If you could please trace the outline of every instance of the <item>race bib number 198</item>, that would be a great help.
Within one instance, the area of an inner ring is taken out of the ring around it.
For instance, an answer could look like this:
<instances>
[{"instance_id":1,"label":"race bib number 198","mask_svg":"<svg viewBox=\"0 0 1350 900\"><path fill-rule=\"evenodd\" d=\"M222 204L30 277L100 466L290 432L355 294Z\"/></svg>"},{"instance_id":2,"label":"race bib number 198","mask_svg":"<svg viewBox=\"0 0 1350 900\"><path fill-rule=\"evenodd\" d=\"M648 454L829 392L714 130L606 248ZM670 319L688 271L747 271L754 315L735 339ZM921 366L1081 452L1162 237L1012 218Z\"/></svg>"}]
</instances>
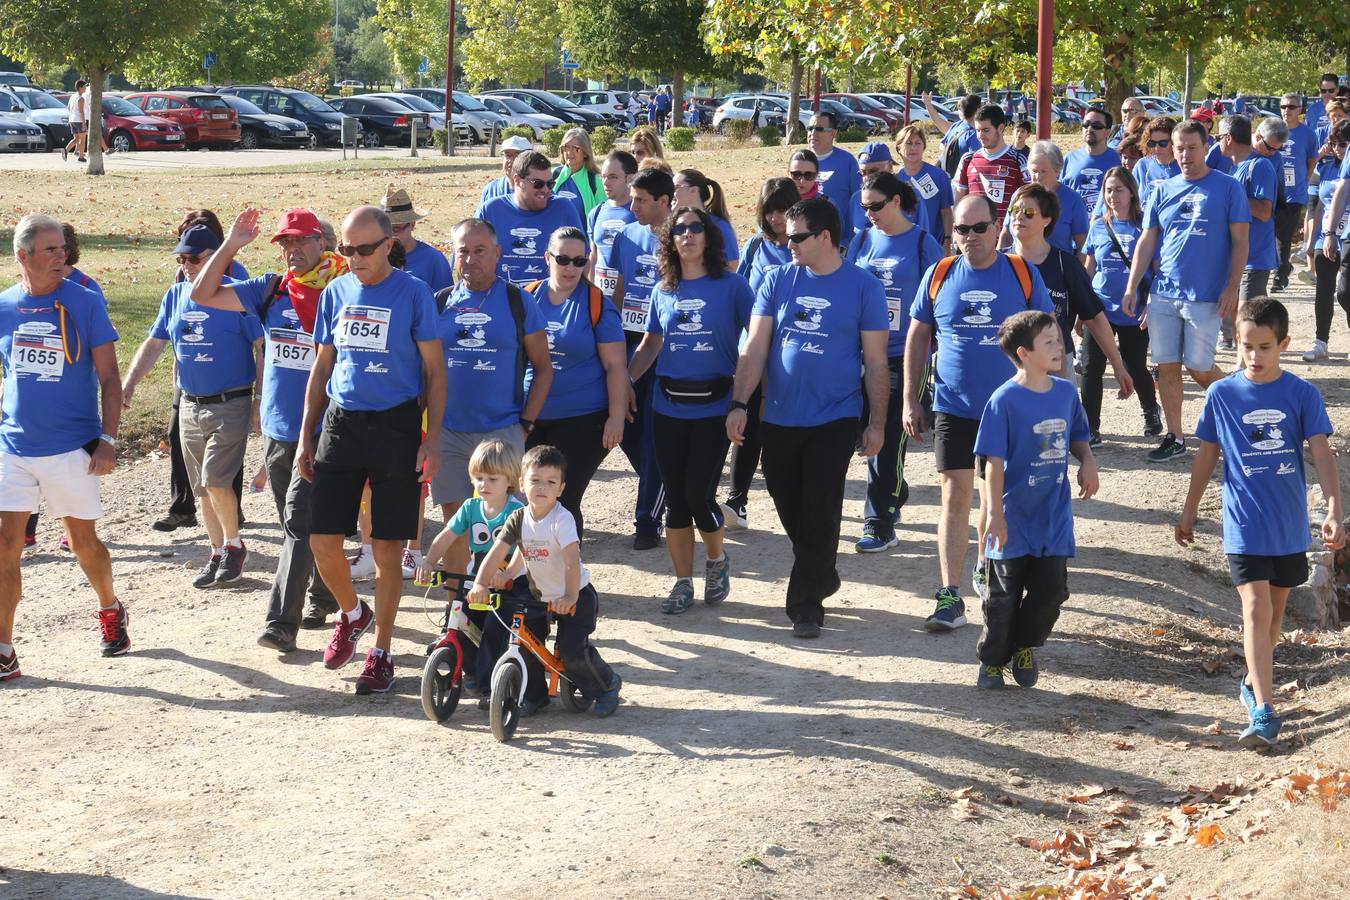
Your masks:
<instances>
[{"instance_id":1,"label":"race bib number 198","mask_svg":"<svg viewBox=\"0 0 1350 900\"><path fill-rule=\"evenodd\" d=\"M336 347L358 350L386 351L391 310L375 307L349 306L342 309L335 332L334 343Z\"/></svg>"},{"instance_id":2,"label":"race bib number 198","mask_svg":"<svg viewBox=\"0 0 1350 900\"><path fill-rule=\"evenodd\" d=\"M22 333L14 333L12 343L12 354L14 373L19 376L28 375L44 378L60 378L63 373L65 359L60 336L46 336Z\"/></svg>"},{"instance_id":3,"label":"race bib number 198","mask_svg":"<svg viewBox=\"0 0 1350 900\"><path fill-rule=\"evenodd\" d=\"M314 357L314 345L312 336L305 331L279 328L271 328L268 337L268 348L272 366L309 372L312 368Z\"/></svg>"},{"instance_id":4,"label":"race bib number 198","mask_svg":"<svg viewBox=\"0 0 1350 900\"><path fill-rule=\"evenodd\" d=\"M609 269L603 269L597 267L595 272L602 295L607 298L612 298L617 287L618 278L618 274L615 270Z\"/></svg>"}]
</instances>

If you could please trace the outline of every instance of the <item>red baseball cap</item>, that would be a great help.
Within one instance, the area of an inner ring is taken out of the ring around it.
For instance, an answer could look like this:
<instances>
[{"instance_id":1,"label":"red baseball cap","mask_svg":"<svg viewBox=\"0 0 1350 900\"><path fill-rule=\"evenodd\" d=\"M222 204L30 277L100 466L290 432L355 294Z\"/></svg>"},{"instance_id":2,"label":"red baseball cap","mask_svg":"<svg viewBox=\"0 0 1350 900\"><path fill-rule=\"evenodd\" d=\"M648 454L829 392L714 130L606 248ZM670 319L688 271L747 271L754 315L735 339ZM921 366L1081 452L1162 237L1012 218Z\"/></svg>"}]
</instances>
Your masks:
<instances>
[{"instance_id":1,"label":"red baseball cap","mask_svg":"<svg viewBox=\"0 0 1350 900\"><path fill-rule=\"evenodd\" d=\"M1198 121L1205 123L1211 122L1214 117L1214 111L1202 107L1197 109L1192 113L1191 118Z\"/></svg>"},{"instance_id":2,"label":"red baseball cap","mask_svg":"<svg viewBox=\"0 0 1350 900\"><path fill-rule=\"evenodd\" d=\"M275 233L271 240L274 243L284 236L319 236L323 233L318 217L311 211L298 208L287 210L283 213L280 219Z\"/></svg>"}]
</instances>

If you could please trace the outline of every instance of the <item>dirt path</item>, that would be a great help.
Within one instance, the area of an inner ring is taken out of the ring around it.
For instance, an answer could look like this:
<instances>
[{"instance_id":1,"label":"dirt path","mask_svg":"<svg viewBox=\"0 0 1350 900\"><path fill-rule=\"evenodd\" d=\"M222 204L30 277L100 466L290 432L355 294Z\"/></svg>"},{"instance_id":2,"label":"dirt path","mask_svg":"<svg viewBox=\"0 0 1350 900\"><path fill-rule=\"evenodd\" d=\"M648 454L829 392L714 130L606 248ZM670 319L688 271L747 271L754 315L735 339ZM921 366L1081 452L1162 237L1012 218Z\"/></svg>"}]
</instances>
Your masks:
<instances>
[{"instance_id":1,"label":"dirt path","mask_svg":"<svg viewBox=\"0 0 1350 900\"><path fill-rule=\"evenodd\" d=\"M819 642L792 642L781 607L790 555L765 492L754 491L751 532L732 535L733 597L716 612L700 606L674 622L657 609L670 584L665 552L633 553L627 519L636 481L615 453L587 495L590 535L582 551L603 599L598 644L625 677L624 706L607 721L550 708L504 746L491 739L484 714L465 704L443 728L424 719L417 701L420 668L438 607L408 590L395 643L398 684L387 697L355 698L356 663L334 674L320 664L326 633L302 632L300 651L282 658L255 646L279 538L269 494L248 498L249 581L234 590L193 591L189 571L200 564L199 546L148 530L166 495L166 460L124 466L104 484L110 514L102 527L131 616L133 653L117 661L98 658L88 591L48 521L28 562L18 629L25 678L0 690L4 764L0 771L0 894L9 897L739 897L754 896L927 897L970 876L982 887L1060 878L1015 836L1049 837L1067 821L1095 831L1106 803L1126 796L1141 813L1107 835L1137 840L1146 820L1186 790L1330 755L1345 764L1346 645L1325 636L1316 644L1281 647L1275 681L1306 687L1286 727L1284 755L1265 760L1238 749L1236 598L1224 574L1215 521L1202 522L1200 550L1180 550L1170 536L1188 468L1144 463L1137 402L1106 401L1100 498L1076 504L1080 554L1070 572L1071 598L1043 658L1040 689L977 695L973 687L978 624L941 638L920 630L934 589L935 479L927 447L911 456L912 496L896 553L865 557L851 552L860 527L864 465L851 467L840 567L843 584ZM1218 891L1222 858L1272 876L1261 840L1220 850L1169 848L1143 852L1172 883L1167 896ZM1344 358L1310 368L1291 357L1292 371L1317 375L1342 436L1350 429ZM1294 294L1295 346L1301 352L1311 328L1311 302L1303 289ZM1086 784L1123 790L1077 803L1065 799ZM966 787L976 819L958 822L951 808ZM1193 423L1199 395L1189 391L1185 416Z\"/></svg>"}]
</instances>

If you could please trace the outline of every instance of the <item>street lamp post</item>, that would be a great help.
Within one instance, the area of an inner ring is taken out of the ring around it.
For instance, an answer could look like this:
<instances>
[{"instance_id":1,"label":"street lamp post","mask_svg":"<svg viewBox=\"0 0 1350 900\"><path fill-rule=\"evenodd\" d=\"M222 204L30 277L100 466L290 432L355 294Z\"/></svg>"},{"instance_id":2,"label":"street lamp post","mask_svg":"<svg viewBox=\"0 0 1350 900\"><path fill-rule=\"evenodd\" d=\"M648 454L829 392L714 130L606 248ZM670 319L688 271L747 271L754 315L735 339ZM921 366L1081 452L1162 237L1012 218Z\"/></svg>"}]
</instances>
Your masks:
<instances>
[{"instance_id":1,"label":"street lamp post","mask_svg":"<svg viewBox=\"0 0 1350 900\"><path fill-rule=\"evenodd\" d=\"M453 125L452 117L453 97L454 49L456 6L456 0L448 0L447 55L445 101L446 137L444 155L453 156L455 152L456 135Z\"/></svg>"}]
</instances>

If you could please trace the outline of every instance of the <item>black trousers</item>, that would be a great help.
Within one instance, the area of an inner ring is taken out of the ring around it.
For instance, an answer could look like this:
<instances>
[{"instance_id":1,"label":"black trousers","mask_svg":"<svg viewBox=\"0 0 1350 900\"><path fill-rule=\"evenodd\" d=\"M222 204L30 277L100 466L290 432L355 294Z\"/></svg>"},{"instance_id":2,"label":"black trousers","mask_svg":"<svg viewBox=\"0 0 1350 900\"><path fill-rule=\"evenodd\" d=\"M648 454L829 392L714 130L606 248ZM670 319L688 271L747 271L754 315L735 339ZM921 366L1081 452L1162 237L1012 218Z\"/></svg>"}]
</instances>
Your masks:
<instances>
[{"instance_id":1,"label":"black trousers","mask_svg":"<svg viewBox=\"0 0 1350 900\"><path fill-rule=\"evenodd\" d=\"M977 646L977 656L984 665L1006 666L1017 649L1043 646L1058 618L1061 606L1068 599L1067 578L1067 557L1023 557L988 561L988 598L982 603L985 625Z\"/></svg>"},{"instance_id":2,"label":"black trousers","mask_svg":"<svg viewBox=\"0 0 1350 900\"><path fill-rule=\"evenodd\" d=\"M169 513L173 515L188 516L195 516L196 512L195 498L190 484L181 442L179 423L179 391L175 389L168 435L170 447L171 469L171 502ZM242 489L244 474L244 469L242 463L232 483L239 506L241 524L243 520L242 503Z\"/></svg>"},{"instance_id":3,"label":"black trousers","mask_svg":"<svg viewBox=\"0 0 1350 900\"><path fill-rule=\"evenodd\" d=\"M893 527L908 496L908 487L904 478L904 469L908 440L902 421L903 403L904 356L888 359L890 391L886 417L883 444L877 455L868 459L868 468L864 515L866 522L881 522Z\"/></svg>"},{"instance_id":4,"label":"black trousers","mask_svg":"<svg viewBox=\"0 0 1350 900\"><path fill-rule=\"evenodd\" d=\"M541 445L552 445L561 450L567 461L565 488L558 502L574 516L579 539L583 537L584 525L581 507L583 497L591 480L609 452L602 444L603 428L608 415L607 409L579 416L538 421L526 439L526 449Z\"/></svg>"},{"instance_id":5,"label":"black trousers","mask_svg":"<svg viewBox=\"0 0 1350 900\"><path fill-rule=\"evenodd\" d=\"M1346 313L1347 321L1350 325L1350 292L1338 292L1337 287L1337 278L1340 261L1336 259L1328 259L1319 249L1314 258L1314 270L1316 279L1315 302L1316 340L1328 342L1337 300Z\"/></svg>"},{"instance_id":6,"label":"black trousers","mask_svg":"<svg viewBox=\"0 0 1350 900\"><path fill-rule=\"evenodd\" d=\"M1274 216L1278 259L1277 280L1281 283L1286 283L1292 272L1292 265L1290 261L1293 236L1302 224L1306 208L1306 204L1289 204L1285 208L1276 210ZM1284 172L1279 172L1281 178Z\"/></svg>"},{"instance_id":7,"label":"black trousers","mask_svg":"<svg viewBox=\"0 0 1350 900\"><path fill-rule=\"evenodd\" d=\"M823 623L823 601L838 590L840 583L836 565L846 474L860 432L857 418L844 418L817 426L793 427L763 423L762 430L764 440L763 467L766 484L782 524L792 544L794 558L786 599L786 611L791 621Z\"/></svg>"},{"instance_id":8,"label":"black trousers","mask_svg":"<svg viewBox=\"0 0 1350 900\"><path fill-rule=\"evenodd\" d=\"M298 443L278 441L268 437L265 441L265 457L270 485L283 533L283 541L278 556L277 569L270 592L266 618L267 624L283 628L293 637L297 634L306 594L317 608L332 612L337 611L338 604L317 570L309 541L310 507L313 486L293 470Z\"/></svg>"},{"instance_id":9,"label":"black trousers","mask_svg":"<svg viewBox=\"0 0 1350 900\"><path fill-rule=\"evenodd\" d=\"M1122 359L1131 378L1142 410L1147 413L1158 408L1154 383L1148 367L1148 331L1137 326L1124 326L1112 324ZM1099 432L1103 390L1103 377L1107 363L1105 352L1096 344L1090 332L1085 332L1084 339L1087 358L1081 389L1081 397L1091 430L1094 434Z\"/></svg>"},{"instance_id":10,"label":"black trousers","mask_svg":"<svg viewBox=\"0 0 1350 900\"><path fill-rule=\"evenodd\" d=\"M594 632L598 615L598 596L593 586L589 584L580 590L577 603L571 615L557 615L555 619L557 631L555 651L564 663L567 677L585 696L594 697L611 687L615 680L615 674L591 643L588 637Z\"/></svg>"},{"instance_id":11,"label":"black trousers","mask_svg":"<svg viewBox=\"0 0 1350 900\"><path fill-rule=\"evenodd\" d=\"M724 416L695 419L682 419L654 413L654 426L657 463L666 492L666 527L680 529L696 526L702 533L716 533L724 523L716 498L716 492L729 445Z\"/></svg>"},{"instance_id":12,"label":"black trousers","mask_svg":"<svg viewBox=\"0 0 1350 900\"><path fill-rule=\"evenodd\" d=\"M1335 293L1335 300L1343 309L1350 310L1350 253L1342 253L1338 263Z\"/></svg>"},{"instance_id":13,"label":"black trousers","mask_svg":"<svg viewBox=\"0 0 1350 900\"><path fill-rule=\"evenodd\" d=\"M762 386L756 388L747 404L746 421L742 443L738 446L731 446L730 453L731 489L728 495L727 504L739 510L744 510L754 476L759 467L762 447L760 434L763 391Z\"/></svg>"}]
</instances>

